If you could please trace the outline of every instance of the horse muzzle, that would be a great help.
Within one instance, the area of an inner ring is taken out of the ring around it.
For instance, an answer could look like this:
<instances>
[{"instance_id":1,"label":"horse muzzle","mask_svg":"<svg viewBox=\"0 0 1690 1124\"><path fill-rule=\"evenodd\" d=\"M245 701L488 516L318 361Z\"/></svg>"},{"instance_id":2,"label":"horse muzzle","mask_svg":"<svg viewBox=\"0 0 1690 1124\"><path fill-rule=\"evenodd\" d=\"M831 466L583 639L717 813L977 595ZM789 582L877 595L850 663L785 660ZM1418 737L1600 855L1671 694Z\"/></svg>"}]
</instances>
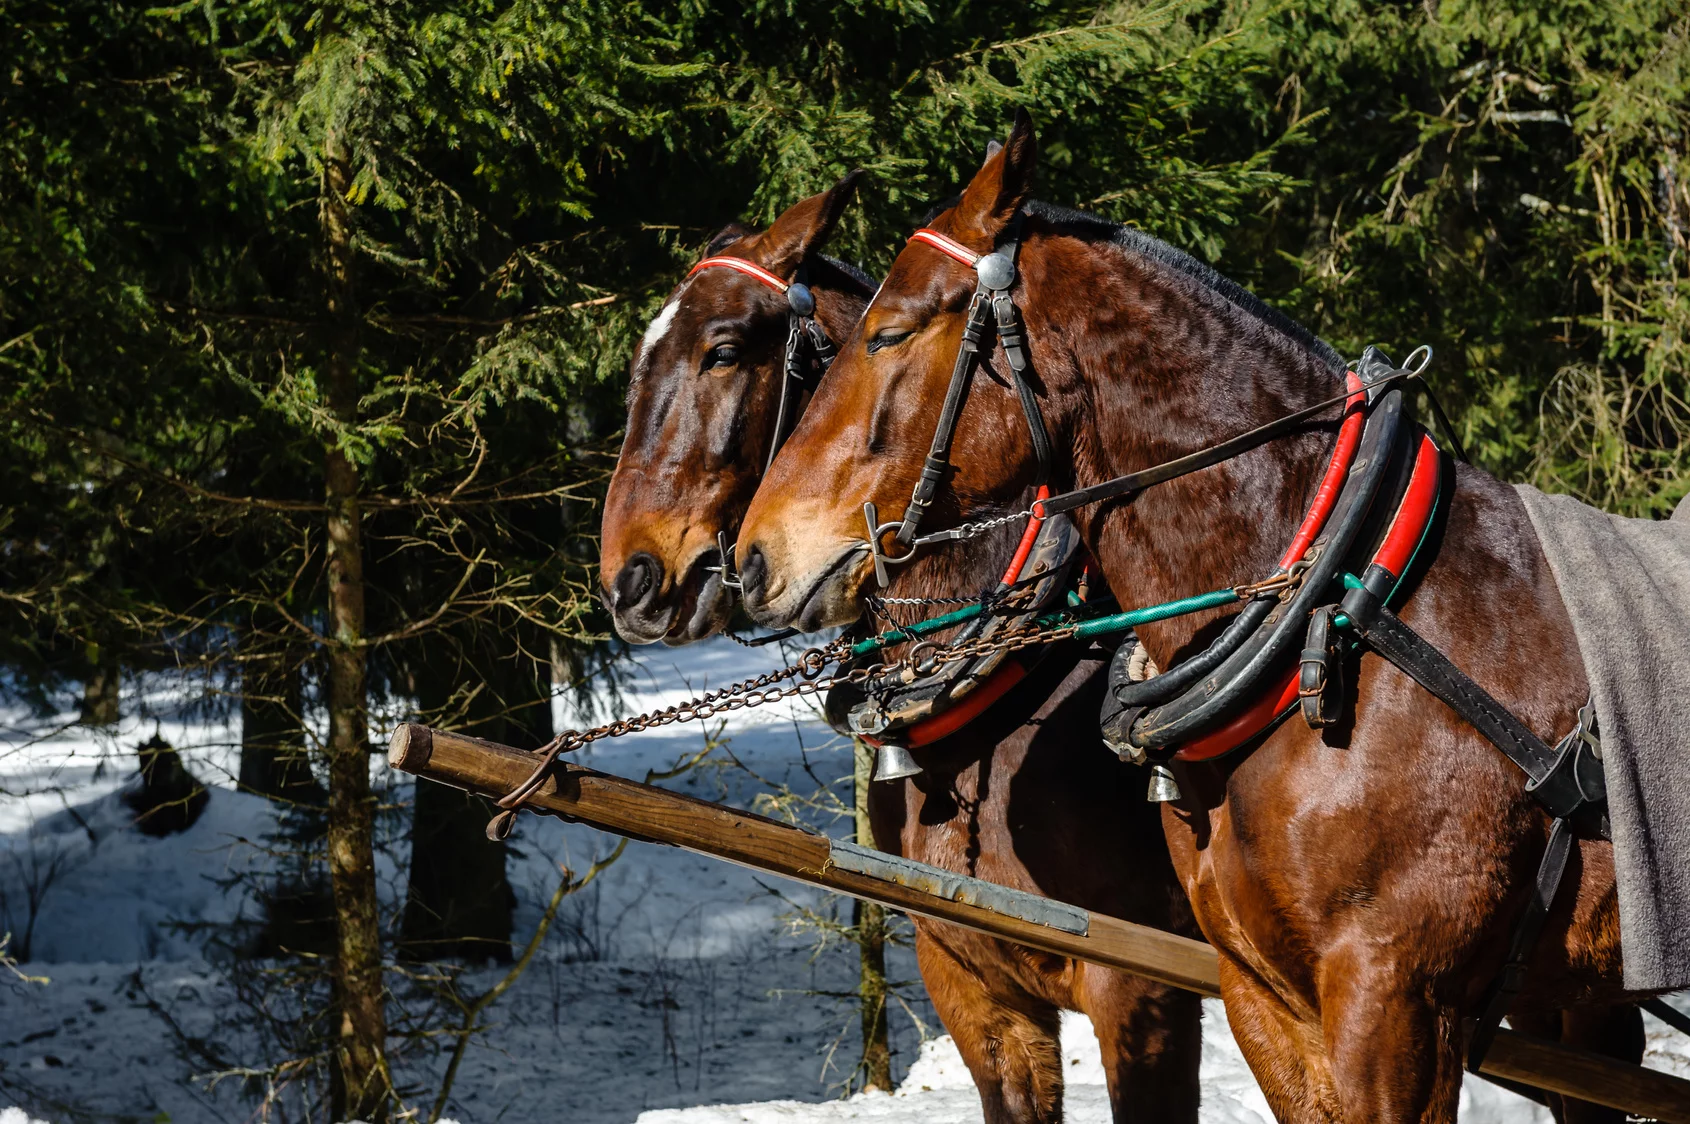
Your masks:
<instances>
[{"instance_id":1,"label":"horse muzzle","mask_svg":"<svg viewBox=\"0 0 1690 1124\"><path fill-rule=\"evenodd\" d=\"M664 638L676 617L675 605L663 595L664 569L660 560L650 553L640 552L631 556L603 591L603 598L611 613L616 630L623 639L636 644L649 644Z\"/></svg>"},{"instance_id":2,"label":"horse muzzle","mask_svg":"<svg viewBox=\"0 0 1690 1124\"><path fill-rule=\"evenodd\" d=\"M789 559L757 542L743 552L740 572L743 602L749 615L760 624L772 628L794 627L806 633L849 624L860 615L860 591L867 572L868 550L861 542L844 544L819 560Z\"/></svg>"},{"instance_id":3,"label":"horse muzzle","mask_svg":"<svg viewBox=\"0 0 1690 1124\"><path fill-rule=\"evenodd\" d=\"M700 554L677 580L667 581L663 561L644 550L631 556L604 591L604 601L611 612L617 633L630 643L645 644L661 641L674 646L701 640L724 627L731 612L732 600L719 575L709 565L716 557L713 549Z\"/></svg>"}]
</instances>

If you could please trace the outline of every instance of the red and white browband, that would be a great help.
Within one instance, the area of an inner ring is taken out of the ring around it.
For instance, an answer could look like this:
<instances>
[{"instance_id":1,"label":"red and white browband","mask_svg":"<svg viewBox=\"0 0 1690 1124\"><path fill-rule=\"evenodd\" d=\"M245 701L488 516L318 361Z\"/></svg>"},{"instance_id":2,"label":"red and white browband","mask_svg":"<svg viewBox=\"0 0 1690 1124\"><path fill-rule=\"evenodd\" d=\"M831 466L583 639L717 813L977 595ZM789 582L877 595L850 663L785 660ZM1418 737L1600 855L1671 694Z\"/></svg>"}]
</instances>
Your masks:
<instances>
[{"instance_id":1,"label":"red and white browband","mask_svg":"<svg viewBox=\"0 0 1690 1124\"><path fill-rule=\"evenodd\" d=\"M973 269L979 262L981 255L977 254L945 235L929 228L922 228L915 232L907 241L912 242L921 242Z\"/></svg>"},{"instance_id":2,"label":"red and white browband","mask_svg":"<svg viewBox=\"0 0 1690 1124\"><path fill-rule=\"evenodd\" d=\"M726 256L704 258L689 271L689 277L705 269L715 267L725 267L749 276L784 294L790 288L789 283L746 259Z\"/></svg>"}]
</instances>

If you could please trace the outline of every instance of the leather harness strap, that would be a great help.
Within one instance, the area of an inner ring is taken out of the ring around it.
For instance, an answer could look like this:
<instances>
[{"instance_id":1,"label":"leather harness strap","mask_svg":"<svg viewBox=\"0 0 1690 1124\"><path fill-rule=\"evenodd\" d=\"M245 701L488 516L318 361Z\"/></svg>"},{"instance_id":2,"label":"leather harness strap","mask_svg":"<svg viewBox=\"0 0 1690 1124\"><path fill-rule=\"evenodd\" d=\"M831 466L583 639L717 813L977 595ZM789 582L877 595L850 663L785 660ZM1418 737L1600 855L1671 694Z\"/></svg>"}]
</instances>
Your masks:
<instances>
[{"instance_id":1,"label":"leather harness strap","mask_svg":"<svg viewBox=\"0 0 1690 1124\"><path fill-rule=\"evenodd\" d=\"M1147 469L1117 477L1099 484L1056 495L1038 505L1040 514L1062 513L1094 503L1131 494L1226 461L1268 442L1297 431L1303 424L1334 406L1352 399L1354 392L1346 390L1293 413L1286 415L1220 443ZM1374 388L1420 376L1420 370L1405 368L1384 373L1370 383Z\"/></svg>"},{"instance_id":2,"label":"leather harness strap","mask_svg":"<svg viewBox=\"0 0 1690 1124\"><path fill-rule=\"evenodd\" d=\"M949 466L951 446L988 321L989 311L981 289L977 288L970 306L963 334L931 444L896 537L897 541L907 547L914 541L923 517L934 498Z\"/></svg>"},{"instance_id":3,"label":"leather harness strap","mask_svg":"<svg viewBox=\"0 0 1690 1124\"><path fill-rule=\"evenodd\" d=\"M1036 465L1033 485L1042 487L1048 484L1052 467L1051 442L1033 389L1027 378L1029 363L1025 330L1017 308L1006 290L995 290L991 298L998 336L1005 353L1029 429Z\"/></svg>"},{"instance_id":4,"label":"leather harness strap","mask_svg":"<svg viewBox=\"0 0 1690 1124\"><path fill-rule=\"evenodd\" d=\"M1015 261L1018 250L1021 215L1018 211L1004 238L990 255L978 255L940 232L924 228L912 235L908 242L924 244L975 270L978 282L968 309L964 332L924 466L895 537L905 548L914 545L920 525L950 465L951 447L990 323L995 325L1029 429L1036 465L1033 483L1040 487L1049 481L1052 465L1051 441L1034 391L1027 378L1029 362L1025 329L1009 292L1016 278Z\"/></svg>"},{"instance_id":5,"label":"leather harness strap","mask_svg":"<svg viewBox=\"0 0 1690 1124\"><path fill-rule=\"evenodd\" d=\"M805 280L805 266L800 264L792 281L788 282L748 259L721 255L704 258L689 270L688 277L710 268L726 268L750 277L782 294L789 305L789 331L785 349L781 389L775 417L775 424L764 466L766 472L795 426L793 415L798 395L795 390L812 391L836 356L838 349L814 315L815 303L814 296ZM810 355L803 354L807 343Z\"/></svg>"},{"instance_id":6,"label":"leather harness strap","mask_svg":"<svg viewBox=\"0 0 1690 1124\"><path fill-rule=\"evenodd\" d=\"M1525 727L1517 717L1397 616L1378 602L1366 587L1350 590L1341 607L1364 642L1441 700L1505 754L1529 779L1526 791L1554 817L1562 820L1605 798L1601 766L1585 741L1570 734L1553 749Z\"/></svg>"}]
</instances>

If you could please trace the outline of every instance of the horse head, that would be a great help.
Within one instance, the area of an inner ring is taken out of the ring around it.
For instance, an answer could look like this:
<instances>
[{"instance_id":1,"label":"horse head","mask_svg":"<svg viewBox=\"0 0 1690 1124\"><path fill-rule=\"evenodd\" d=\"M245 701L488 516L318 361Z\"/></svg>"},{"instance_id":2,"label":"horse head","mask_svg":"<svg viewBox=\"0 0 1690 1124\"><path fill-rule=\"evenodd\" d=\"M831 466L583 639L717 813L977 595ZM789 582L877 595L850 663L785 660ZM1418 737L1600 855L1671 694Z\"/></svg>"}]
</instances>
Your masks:
<instances>
[{"instance_id":1,"label":"horse head","mask_svg":"<svg viewBox=\"0 0 1690 1124\"><path fill-rule=\"evenodd\" d=\"M760 620L790 622L805 630L845 624L858 616L861 595L874 570L864 531L863 504L871 501L892 512L908 497L922 468L921 454L934 432L975 286L974 272L927 249L910 247L900 254L853 336L844 345L826 387L776 461L749 513L740 545L747 609ZM965 512L1008 511L1025 495L1033 454L1014 391L977 385L961 418L956 444L992 449L991 463L959 460L933 516L955 522ZM1005 147L994 146L982 169L954 206L931 223L959 242L987 250L1030 190L1037 145L1030 126L1018 126ZM981 381L998 381L1001 366L987 360Z\"/></svg>"},{"instance_id":2,"label":"horse head","mask_svg":"<svg viewBox=\"0 0 1690 1124\"><path fill-rule=\"evenodd\" d=\"M633 357L626 436L607 494L601 541L601 591L620 635L633 642L688 643L722 628L732 608L731 590L724 584L718 534L731 542L786 416L802 408L807 389L786 387L795 403L783 398L790 334L815 322L832 342L844 338L873 289L866 277L818 253L836 227L861 175L855 171L828 190L792 206L764 232L733 224L710 241L704 260L674 289L646 331ZM799 317L807 293L814 311Z\"/></svg>"},{"instance_id":3,"label":"horse head","mask_svg":"<svg viewBox=\"0 0 1690 1124\"><path fill-rule=\"evenodd\" d=\"M1029 201L1038 151L1031 122L1021 113L1003 147L994 148L954 206L938 216L903 249L834 365L827 383L762 482L737 538L746 608L761 623L813 629L850 622L876 582L872 534L884 559L947 549L906 533L924 467L937 478L918 528L923 535L1016 512L1042 472L1056 490L1086 485L1183 455L1332 393L1340 360L1313 337L1201 263L1147 236L1101 219ZM1275 533L1294 527L1333 427L1315 422L1303 433L1136 496L1074 512L1075 519L1117 596L1174 597L1271 566ZM966 326L986 278L969 263L1013 247L1013 280L1007 286L1028 340L1027 404L1002 344L989 329L980 337L979 364L958 399L949 455L933 460ZM1162 666L1192 634L1186 622L1149 630L1180 640L1151 648ZM1033 434L1041 429L1050 436L1050 455L1041 463ZM886 522L868 529L863 506L871 502Z\"/></svg>"}]
</instances>

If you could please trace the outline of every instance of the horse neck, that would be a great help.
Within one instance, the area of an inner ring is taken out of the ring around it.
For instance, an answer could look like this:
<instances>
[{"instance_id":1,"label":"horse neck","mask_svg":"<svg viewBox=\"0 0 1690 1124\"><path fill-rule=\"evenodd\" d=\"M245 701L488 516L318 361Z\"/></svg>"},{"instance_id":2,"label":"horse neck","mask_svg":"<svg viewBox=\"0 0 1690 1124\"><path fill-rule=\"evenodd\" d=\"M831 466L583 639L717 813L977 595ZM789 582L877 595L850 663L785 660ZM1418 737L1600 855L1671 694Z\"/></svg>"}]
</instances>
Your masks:
<instances>
[{"instance_id":1,"label":"horse neck","mask_svg":"<svg viewBox=\"0 0 1690 1124\"><path fill-rule=\"evenodd\" d=\"M1082 305L1069 311L1067 324L1048 323L1060 338L1081 340L1062 386L1051 388L1065 415L1073 487L1084 487L1197 451L1320 400L1341 388L1337 374L1311 349L1183 272L1111 244L1085 243L1094 268L1110 275L1088 291L1120 294L1108 306ZM1257 448L1225 463L1151 488L1130 499L1079 509L1075 520L1112 591L1124 608L1148 605L1265 578L1274 570L1317 488L1335 440L1336 420ZM1145 627L1140 637L1162 668L1185 656L1187 644L1219 627L1213 613ZM1057 261L1058 277L1074 275L1074 266ZM1040 330L1028 316L1035 342Z\"/></svg>"}]
</instances>

